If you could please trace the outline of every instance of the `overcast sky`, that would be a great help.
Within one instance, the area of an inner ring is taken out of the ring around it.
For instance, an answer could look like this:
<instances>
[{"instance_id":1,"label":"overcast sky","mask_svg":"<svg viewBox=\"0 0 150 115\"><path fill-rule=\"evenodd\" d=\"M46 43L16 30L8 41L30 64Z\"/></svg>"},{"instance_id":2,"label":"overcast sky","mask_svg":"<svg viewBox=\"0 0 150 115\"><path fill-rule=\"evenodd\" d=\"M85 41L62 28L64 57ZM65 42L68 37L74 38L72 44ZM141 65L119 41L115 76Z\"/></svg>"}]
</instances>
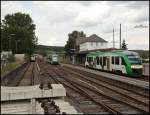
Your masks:
<instances>
[{"instance_id":1,"label":"overcast sky","mask_svg":"<svg viewBox=\"0 0 150 115\"><path fill-rule=\"evenodd\" d=\"M92 34L96 34L109 42L109 46L112 47L112 43L111 42L113 38L112 35L113 35L112 31L114 26L115 34L116 48L119 48L119 30L120 22L122 25L122 38L125 39L128 45L128 49L142 49L149 50L149 1L92 1L36 1L1 1L1 20L4 19L4 16L9 13L9 14L19 12L29 13L33 20L36 25L36 36L38 36L38 44L44 45L57 46L64 46L68 38L68 34L75 30L82 31L88 36Z\"/></svg>"}]
</instances>

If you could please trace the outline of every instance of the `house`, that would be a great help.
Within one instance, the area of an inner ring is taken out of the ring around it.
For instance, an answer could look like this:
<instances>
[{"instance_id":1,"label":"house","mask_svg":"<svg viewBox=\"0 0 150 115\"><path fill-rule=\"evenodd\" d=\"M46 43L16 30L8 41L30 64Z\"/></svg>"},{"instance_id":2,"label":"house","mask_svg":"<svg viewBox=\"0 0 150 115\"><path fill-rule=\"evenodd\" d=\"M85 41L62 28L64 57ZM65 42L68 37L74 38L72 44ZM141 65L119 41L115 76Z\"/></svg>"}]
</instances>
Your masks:
<instances>
[{"instance_id":1,"label":"house","mask_svg":"<svg viewBox=\"0 0 150 115\"><path fill-rule=\"evenodd\" d=\"M117 50L119 49L113 48L109 46L107 41L95 34L94 34L88 37L80 37L76 39L76 49L77 49L74 56L75 56L75 63L77 64L84 65L85 59L87 54L91 52L100 51L104 52L108 51Z\"/></svg>"},{"instance_id":2,"label":"house","mask_svg":"<svg viewBox=\"0 0 150 115\"><path fill-rule=\"evenodd\" d=\"M12 55L12 51L2 51L1 54L1 59L6 59L10 56L8 55Z\"/></svg>"},{"instance_id":3,"label":"house","mask_svg":"<svg viewBox=\"0 0 150 115\"><path fill-rule=\"evenodd\" d=\"M6 67L6 65L8 61L9 56L12 55L12 51L2 51L1 54L1 67L2 69L5 65Z\"/></svg>"},{"instance_id":4,"label":"house","mask_svg":"<svg viewBox=\"0 0 150 115\"><path fill-rule=\"evenodd\" d=\"M106 49L107 47L107 43L109 43L102 38L95 34L92 35L88 37L81 37L77 38L76 43L76 44L78 48L78 50L79 52L84 51L92 50L101 49Z\"/></svg>"}]
</instances>

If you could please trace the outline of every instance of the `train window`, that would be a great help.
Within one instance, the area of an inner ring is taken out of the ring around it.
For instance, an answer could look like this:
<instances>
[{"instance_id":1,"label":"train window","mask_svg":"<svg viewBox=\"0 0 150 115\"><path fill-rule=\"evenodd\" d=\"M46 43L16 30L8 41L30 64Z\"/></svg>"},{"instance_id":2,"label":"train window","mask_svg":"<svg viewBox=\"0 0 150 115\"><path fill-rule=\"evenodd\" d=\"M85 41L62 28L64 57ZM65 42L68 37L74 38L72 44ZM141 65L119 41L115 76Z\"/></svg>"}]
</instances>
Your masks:
<instances>
[{"instance_id":1,"label":"train window","mask_svg":"<svg viewBox=\"0 0 150 115\"><path fill-rule=\"evenodd\" d=\"M102 65L102 57L100 57L100 65Z\"/></svg>"},{"instance_id":2,"label":"train window","mask_svg":"<svg viewBox=\"0 0 150 115\"><path fill-rule=\"evenodd\" d=\"M93 57L91 57L91 61L93 61Z\"/></svg>"},{"instance_id":3,"label":"train window","mask_svg":"<svg viewBox=\"0 0 150 115\"><path fill-rule=\"evenodd\" d=\"M103 65L106 65L106 57L103 57Z\"/></svg>"},{"instance_id":4,"label":"train window","mask_svg":"<svg viewBox=\"0 0 150 115\"><path fill-rule=\"evenodd\" d=\"M114 64L114 57L112 57L111 60L112 64Z\"/></svg>"},{"instance_id":5,"label":"train window","mask_svg":"<svg viewBox=\"0 0 150 115\"><path fill-rule=\"evenodd\" d=\"M89 63L91 61L91 57L89 57Z\"/></svg>"},{"instance_id":6,"label":"train window","mask_svg":"<svg viewBox=\"0 0 150 115\"><path fill-rule=\"evenodd\" d=\"M89 62L90 61L90 57L87 57L87 61Z\"/></svg>"},{"instance_id":7,"label":"train window","mask_svg":"<svg viewBox=\"0 0 150 115\"><path fill-rule=\"evenodd\" d=\"M123 57L121 57L122 63L122 65L125 65L125 61Z\"/></svg>"},{"instance_id":8,"label":"train window","mask_svg":"<svg viewBox=\"0 0 150 115\"><path fill-rule=\"evenodd\" d=\"M119 57L115 57L115 64L118 65L119 65Z\"/></svg>"},{"instance_id":9,"label":"train window","mask_svg":"<svg viewBox=\"0 0 150 115\"><path fill-rule=\"evenodd\" d=\"M99 64L99 57L96 57L97 63L98 66Z\"/></svg>"},{"instance_id":10,"label":"train window","mask_svg":"<svg viewBox=\"0 0 150 115\"><path fill-rule=\"evenodd\" d=\"M89 62L93 61L93 57L89 57Z\"/></svg>"}]
</instances>

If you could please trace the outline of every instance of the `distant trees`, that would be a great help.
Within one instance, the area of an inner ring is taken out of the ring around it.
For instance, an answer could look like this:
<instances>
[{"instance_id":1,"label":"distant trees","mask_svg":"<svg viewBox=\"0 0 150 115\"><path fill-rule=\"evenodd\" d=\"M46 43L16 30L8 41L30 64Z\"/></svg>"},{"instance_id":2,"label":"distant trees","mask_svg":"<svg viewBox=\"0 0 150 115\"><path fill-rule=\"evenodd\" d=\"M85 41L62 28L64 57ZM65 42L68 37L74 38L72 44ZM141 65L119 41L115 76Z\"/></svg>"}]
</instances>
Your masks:
<instances>
[{"instance_id":1,"label":"distant trees","mask_svg":"<svg viewBox=\"0 0 150 115\"><path fill-rule=\"evenodd\" d=\"M2 21L1 24L1 50L8 51L11 49L13 53L13 54L18 53L23 53L32 54L34 52L34 48L37 43L38 38L35 35L35 24L33 24L33 20L31 18L29 14L24 14L26 13L17 12L19 13L10 14L6 15Z\"/></svg>"},{"instance_id":2,"label":"distant trees","mask_svg":"<svg viewBox=\"0 0 150 115\"><path fill-rule=\"evenodd\" d=\"M123 40L122 45L122 49L126 50L127 48L127 43L126 45L125 40Z\"/></svg>"},{"instance_id":3,"label":"distant trees","mask_svg":"<svg viewBox=\"0 0 150 115\"><path fill-rule=\"evenodd\" d=\"M73 32L68 34L68 40L66 44L64 49L66 52L66 53L70 55L71 53L71 49L77 49L76 43L76 39L79 37L86 37L86 33L85 35L83 31L79 32L80 31L73 31Z\"/></svg>"}]
</instances>

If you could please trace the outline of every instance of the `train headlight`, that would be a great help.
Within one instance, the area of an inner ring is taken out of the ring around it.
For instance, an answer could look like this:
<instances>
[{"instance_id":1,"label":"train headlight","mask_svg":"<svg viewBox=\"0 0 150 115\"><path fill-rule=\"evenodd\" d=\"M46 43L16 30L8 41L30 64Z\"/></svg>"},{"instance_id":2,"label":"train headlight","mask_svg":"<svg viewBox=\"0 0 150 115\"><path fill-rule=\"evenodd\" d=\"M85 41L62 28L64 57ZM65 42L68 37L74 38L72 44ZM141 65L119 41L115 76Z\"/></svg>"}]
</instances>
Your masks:
<instances>
[{"instance_id":1,"label":"train headlight","mask_svg":"<svg viewBox=\"0 0 150 115\"><path fill-rule=\"evenodd\" d=\"M140 69L144 67L141 65L131 65L131 68Z\"/></svg>"}]
</instances>

